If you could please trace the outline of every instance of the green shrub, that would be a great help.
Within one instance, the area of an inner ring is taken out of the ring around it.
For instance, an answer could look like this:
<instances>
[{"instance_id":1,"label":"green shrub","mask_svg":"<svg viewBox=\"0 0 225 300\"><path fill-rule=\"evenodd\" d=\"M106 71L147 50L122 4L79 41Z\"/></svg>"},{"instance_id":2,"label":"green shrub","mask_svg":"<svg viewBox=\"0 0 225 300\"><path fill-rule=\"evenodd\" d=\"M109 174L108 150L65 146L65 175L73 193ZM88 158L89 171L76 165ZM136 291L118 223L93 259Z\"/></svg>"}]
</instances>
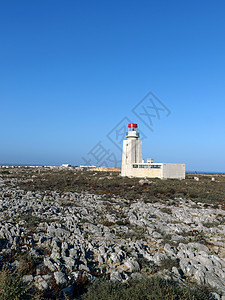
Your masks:
<instances>
[{"instance_id":1,"label":"green shrub","mask_svg":"<svg viewBox=\"0 0 225 300\"><path fill-rule=\"evenodd\" d=\"M116 224L114 222L106 221L102 224L105 226L110 227Z\"/></svg>"},{"instance_id":2,"label":"green shrub","mask_svg":"<svg viewBox=\"0 0 225 300\"><path fill-rule=\"evenodd\" d=\"M172 267L179 267L179 259L166 258L162 260L161 260L160 264L160 268L159 269L161 270L166 269L170 271L172 270Z\"/></svg>"},{"instance_id":3,"label":"green shrub","mask_svg":"<svg viewBox=\"0 0 225 300\"><path fill-rule=\"evenodd\" d=\"M163 213L172 214L172 213L171 209L167 207L163 207L162 209L161 207L161 210Z\"/></svg>"},{"instance_id":4,"label":"green shrub","mask_svg":"<svg viewBox=\"0 0 225 300\"><path fill-rule=\"evenodd\" d=\"M31 214L33 213L31 212L28 213L20 217L19 219L22 220L26 222L24 225L30 232L35 232L37 230L37 226L42 222L43 222L43 219L37 216Z\"/></svg>"},{"instance_id":5,"label":"green shrub","mask_svg":"<svg viewBox=\"0 0 225 300\"><path fill-rule=\"evenodd\" d=\"M159 266L157 265L153 262L149 262L146 258L142 257L143 258L138 258L137 261L139 264L141 268L141 272L144 274L148 275L152 275L158 272L159 270Z\"/></svg>"},{"instance_id":6,"label":"green shrub","mask_svg":"<svg viewBox=\"0 0 225 300\"><path fill-rule=\"evenodd\" d=\"M36 267L42 262L42 258L30 256L30 255L26 253L22 255L19 255L17 259L18 259L20 263L17 268L17 269L21 275L25 275L29 274L36 275Z\"/></svg>"},{"instance_id":7,"label":"green shrub","mask_svg":"<svg viewBox=\"0 0 225 300\"><path fill-rule=\"evenodd\" d=\"M144 278L140 280L132 280L124 284L120 283L113 283L109 281L105 280L96 280L89 288L86 294L85 293L82 297L83 300L145 300L154 300L158 299L165 300L191 300L189 299L198 300L205 300L214 299L209 295L211 290L207 287L197 286L180 286L176 283L172 281L168 281L157 277L152 277L150 278Z\"/></svg>"},{"instance_id":8,"label":"green shrub","mask_svg":"<svg viewBox=\"0 0 225 300\"><path fill-rule=\"evenodd\" d=\"M7 170L4 170L0 172L3 174L9 174L11 173Z\"/></svg>"},{"instance_id":9,"label":"green shrub","mask_svg":"<svg viewBox=\"0 0 225 300\"><path fill-rule=\"evenodd\" d=\"M21 280L21 275L16 273L16 271L12 271L5 268L3 268L0 272L0 300L11 300L28 299L32 299L32 298L29 292L29 287L23 283L22 278Z\"/></svg>"}]
</instances>

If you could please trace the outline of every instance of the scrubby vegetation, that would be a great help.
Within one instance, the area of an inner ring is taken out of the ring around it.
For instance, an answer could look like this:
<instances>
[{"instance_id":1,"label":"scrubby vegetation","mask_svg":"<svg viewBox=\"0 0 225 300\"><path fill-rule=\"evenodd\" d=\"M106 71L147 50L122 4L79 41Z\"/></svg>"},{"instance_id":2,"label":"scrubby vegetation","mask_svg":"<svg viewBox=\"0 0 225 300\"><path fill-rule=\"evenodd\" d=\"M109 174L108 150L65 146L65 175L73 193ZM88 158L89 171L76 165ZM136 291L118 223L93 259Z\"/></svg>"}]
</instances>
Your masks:
<instances>
[{"instance_id":1,"label":"scrubby vegetation","mask_svg":"<svg viewBox=\"0 0 225 300\"><path fill-rule=\"evenodd\" d=\"M199 181L194 180L194 174L186 174L186 179L184 180L168 179L170 180L151 179L147 182L143 184L139 184L139 178L124 178L119 176L119 173L96 172L86 171L64 170L53 170L43 169L40 173L38 170L24 169L15 169L10 171L10 174L2 174L2 176L9 177L17 177L21 179L19 183L22 188L29 191L44 190L44 191L53 190L64 192L68 191L75 192L87 192L104 195L107 200L113 195L119 196L129 200L143 199L147 203L155 202L159 200L164 201L168 206L168 200L175 200L169 204L175 206L177 198L190 199L195 202L205 203L205 208L208 205L215 205L215 207L221 204L225 208L224 200L225 180L225 176L217 176L215 181L211 180L212 176L198 175L200 179ZM171 213L170 212L167 208L167 213Z\"/></svg>"},{"instance_id":2,"label":"scrubby vegetation","mask_svg":"<svg viewBox=\"0 0 225 300\"><path fill-rule=\"evenodd\" d=\"M16 270L10 270L5 267L0 271L0 300L13 300L28 299L32 299L31 294L30 290L29 292L30 287L26 286L24 282L22 280L21 275L19 272L18 274Z\"/></svg>"},{"instance_id":3,"label":"scrubby vegetation","mask_svg":"<svg viewBox=\"0 0 225 300\"><path fill-rule=\"evenodd\" d=\"M90 285L85 277L79 279L76 285L74 297L78 297L83 300L137 300L135 299L144 300L153 300L157 299L168 300L172 299L177 300L208 300L213 299L210 293L213 289L208 287L195 285L182 286L177 284L174 280L166 280L155 276L153 277L145 277L137 279L132 279L126 283L112 282L106 279L97 279L94 283ZM32 294L32 287L26 285L21 279L21 273L18 273L18 270L9 270L4 267L0 272L0 300L18 300L23 299L27 300L36 299L49 299L50 295L41 293ZM65 299L69 299L65 294ZM55 299L61 299L59 298L54 298Z\"/></svg>"},{"instance_id":4,"label":"scrubby vegetation","mask_svg":"<svg viewBox=\"0 0 225 300\"><path fill-rule=\"evenodd\" d=\"M153 277L149 278L144 278L137 280L132 280L124 284L118 283L114 283L104 280L98 280L89 288L87 293L83 295L82 299L85 300L148 300L172 300L170 299L179 300L191 300L189 299L198 300L209 300L214 298L210 294L208 287L198 286L181 286L172 281L165 280L158 277Z\"/></svg>"}]
</instances>

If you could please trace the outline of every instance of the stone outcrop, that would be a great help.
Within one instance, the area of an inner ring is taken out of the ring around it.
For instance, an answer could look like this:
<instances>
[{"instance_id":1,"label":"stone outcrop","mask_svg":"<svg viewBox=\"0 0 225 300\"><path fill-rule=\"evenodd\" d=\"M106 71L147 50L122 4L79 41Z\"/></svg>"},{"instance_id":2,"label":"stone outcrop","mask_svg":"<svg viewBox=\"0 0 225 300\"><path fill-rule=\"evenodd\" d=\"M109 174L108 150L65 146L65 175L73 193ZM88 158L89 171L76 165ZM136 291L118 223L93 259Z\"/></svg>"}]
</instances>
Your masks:
<instances>
[{"instance_id":1,"label":"stone outcrop","mask_svg":"<svg viewBox=\"0 0 225 300\"><path fill-rule=\"evenodd\" d=\"M168 201L167 204L161 202L147 203L137 199L130 204L124 199L117 197L106 200L103 196L85 193L74 193L70 192L60 193L54 191L38 192L25 191L18 188L16 179L5 181L0 179L0 257L2 265L7 261L7 257L11 257L9 264L19 267L22 262L13 257L13 253L19 252L28 255L30 260L35 261L35 270L23 276L23 280L28 284L32 284L40 290L49 290L53 281L62 288L59 293L60 298L64 293L71 299L73 292L73 284L81 277L86 277L91 283L98 274L108 274L112 281L126 281L131 277L151 274L168 267L168 261L170 261L169 273L179 281L194 280L198 283L209 285L216 288L225 296L225 213L224 209L209 207L205 208L200 202L196 208L195 203L190 200L177 199L175 204ZM176 265L171 266L172 261L176 261ZM139 183L144 184L145 180Z\"/></svg>"}]
</instances>

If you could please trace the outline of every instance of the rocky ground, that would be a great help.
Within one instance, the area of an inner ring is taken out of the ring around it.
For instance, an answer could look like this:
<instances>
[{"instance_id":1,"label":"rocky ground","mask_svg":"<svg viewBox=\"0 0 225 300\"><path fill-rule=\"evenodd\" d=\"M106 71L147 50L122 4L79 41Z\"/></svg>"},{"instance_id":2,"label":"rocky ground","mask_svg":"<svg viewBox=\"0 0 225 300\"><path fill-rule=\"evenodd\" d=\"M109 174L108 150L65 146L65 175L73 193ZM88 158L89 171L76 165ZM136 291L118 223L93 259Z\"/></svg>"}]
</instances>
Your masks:
<instances>
[{"instance_id":1,"label":"rocky ground","mask_svg":"<svg viewBox=\"0 0 225 300\"><path fill-rule=\"evenodd\" d=\"M25 175L12 170L7 174L1 173L0 180L0 255L1 266L14 267L22 274L24 282L31 285L47 298L61 297L65 291L70 300L80 295L85 282L92 282L96 278L103 275L114 281L126 281L130 278L159 274L166 278L172 278L181 284L188 282L210 285L215 299L225 299L225 214L224 197L206 203L195 198L187 197L181 197L176 193L171 197L155 197L151 201L146 200L148 196L135 198L133 193L131 199L122 197L113 191L109 194L90 191L65 189L45 185L45 189L40 185L40 181L34 181L41 176L41 172L28 170ZM155 180L137 180L130 185L129 189L148 189L155 190L159 182ZM210 177L203 182L214 195L212 185L216 188L219 181L221 191L225 191L225 180L221 177L214 178L212 183ZM117 174L99 175L88 173L93 177L98 176L98 183L102 180L122 180ZM188 184L193 185L201 183L201 177L198 183L193 177L182 181L182 185ZM48 177L45 173L42 178L45 183ZM171 186L175 181L170 181ZM160 186L164 183L160 181Z\"/></svg>"}]
</instances>

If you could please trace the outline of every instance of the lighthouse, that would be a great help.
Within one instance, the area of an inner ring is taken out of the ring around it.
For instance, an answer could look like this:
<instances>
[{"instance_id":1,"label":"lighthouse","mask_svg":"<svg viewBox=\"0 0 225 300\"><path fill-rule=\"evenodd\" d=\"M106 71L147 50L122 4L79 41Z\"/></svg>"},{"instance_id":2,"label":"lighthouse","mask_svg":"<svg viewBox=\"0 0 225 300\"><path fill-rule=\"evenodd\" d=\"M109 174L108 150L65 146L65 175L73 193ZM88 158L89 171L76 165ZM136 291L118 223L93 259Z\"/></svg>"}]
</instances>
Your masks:
<instances>
[{"instance_id":1,"label":"lighthouse","mask_svg":"<svg viewBox=\"0 0 225 300\"><path fill-rule=\"evenodd\" d=\"M121 170L121 176L137 177L142 178L156 178L165 179L169 178L180 179L185 179L185 164L165 163L154 163L153 159L147 159L146 163L142 158L142 142L139 138L138 127L136 123L129 123L128 126L128 131L126 135L126 140L123 141L122 163Z\"/></svg>"},{"instance_id":2,"label":"lighthouse","mask_svg":"<svg viewBox=\"0 0 225 300\"><path fill-rule=\"evenodd\" d=\"M121 174L123 176L131 176L132 174L132 165L136 163L141 163L142 161L142 142L139 138L138 126L134 123L130 123L129 125L128 123L128 131L126 135L127 139L123 141L122 165Z\"/></svg>"}]
</instances>

